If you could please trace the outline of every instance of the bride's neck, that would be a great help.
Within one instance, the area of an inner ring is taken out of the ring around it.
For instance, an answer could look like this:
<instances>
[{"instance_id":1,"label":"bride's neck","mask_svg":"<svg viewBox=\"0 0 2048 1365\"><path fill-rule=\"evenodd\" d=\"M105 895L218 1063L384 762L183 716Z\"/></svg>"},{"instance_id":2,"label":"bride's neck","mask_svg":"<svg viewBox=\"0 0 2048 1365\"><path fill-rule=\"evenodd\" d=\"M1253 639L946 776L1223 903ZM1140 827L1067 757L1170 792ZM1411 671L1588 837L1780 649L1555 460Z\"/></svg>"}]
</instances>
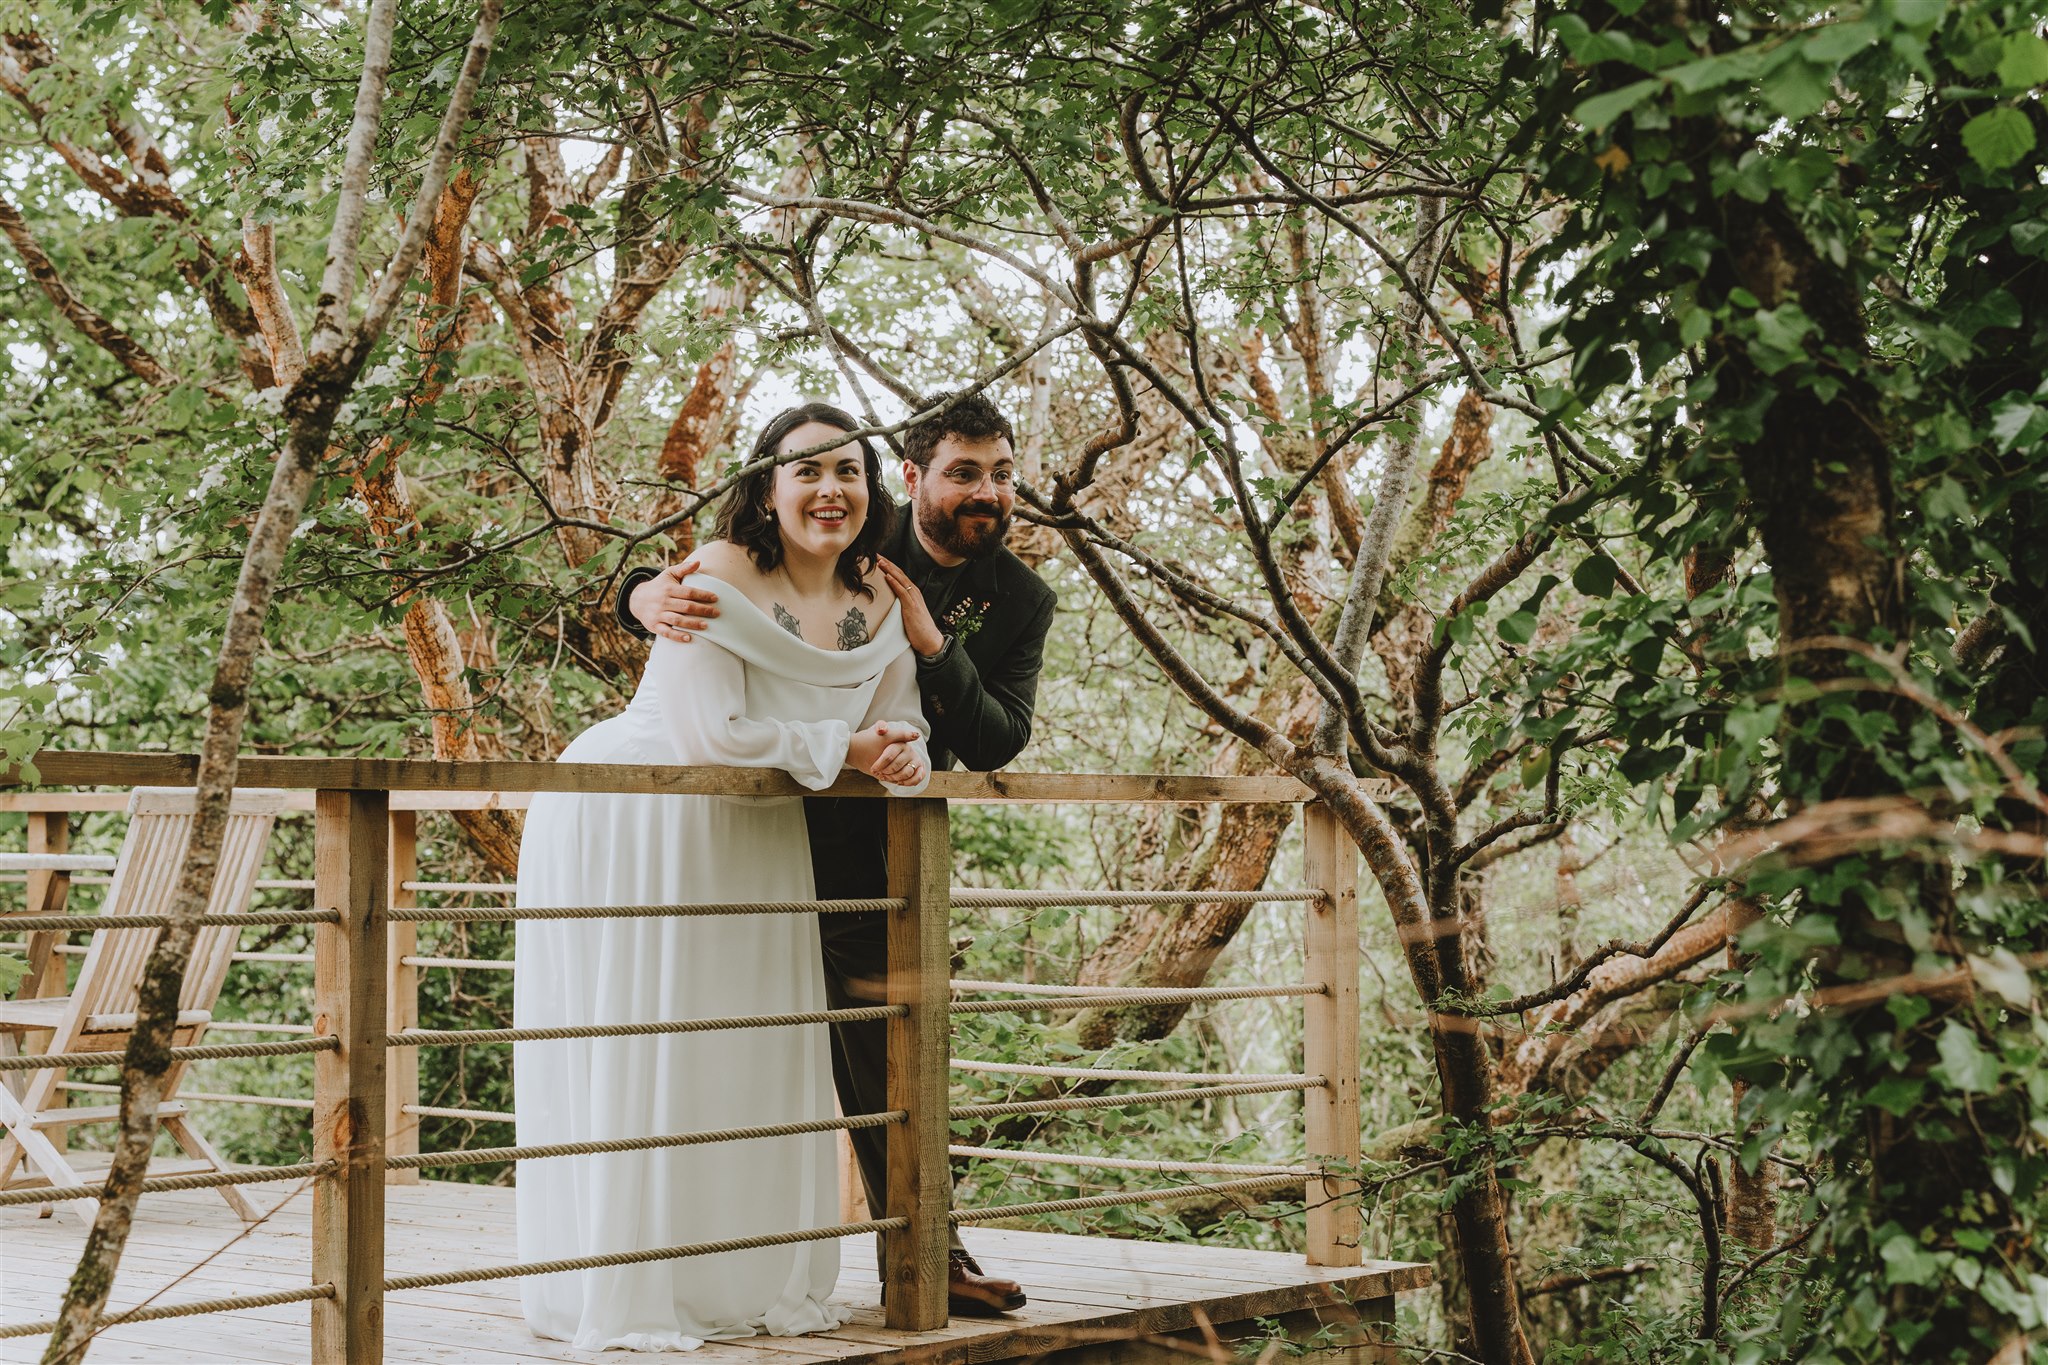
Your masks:
<instances>
[{"instance_id":1,"label":"bride's neck","mask_svg":"<svg viewBox=\"0 0 2048 1365\"><path fill-rule=\"evenodd\" d=\"M812 555L796 550L785 542L783 559L780 568L797 592L803 597L817 599L837 596L839 590L836 580L838 556L824 557Z\"/></svg>"}]
</instances>

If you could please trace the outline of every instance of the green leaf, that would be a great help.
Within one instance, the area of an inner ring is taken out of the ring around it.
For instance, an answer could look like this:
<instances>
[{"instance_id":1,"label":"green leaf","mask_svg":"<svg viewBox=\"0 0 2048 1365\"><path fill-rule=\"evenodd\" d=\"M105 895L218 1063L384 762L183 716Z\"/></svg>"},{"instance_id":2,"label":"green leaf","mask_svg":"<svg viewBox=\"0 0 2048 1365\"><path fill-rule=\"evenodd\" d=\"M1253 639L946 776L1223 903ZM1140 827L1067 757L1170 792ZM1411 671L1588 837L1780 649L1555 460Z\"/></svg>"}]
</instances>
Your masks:
<instances>
[{"instance_id":1,"label":"green leaf","mask_svg":"<svg viewBox=\"0 0 2048 1365\"><path fill-rule=\"evenodd\" d=\"M1603 599L1611 595L1617 581L1617 567L1609 557L1603 554L1594 554L1582 561L1573 569L1572 580L1574 588L1584 596Z\"/></svg>"},{"instance_id":2,"label":"green leaf","mask_svg":"<svg viewBox=\"0 0 2048 1365\"><path fill-rule=\"evenodd\" d=\"M1646 79L1590 98L1580 103L1573 113L1573 118L1578 122L1596 131L1603 130L1631 110L1657 88L1660 82L1654 79Z\"/></svg>"},{"instance_id":3,"label":"green leaf","mask_svg":"<svg viewBox=\"0 0 2048 1365\"><path fill-rule=\"evenodd\" d=\"M1804 60L1794 59L1782 63L1766 76L1761 85L1761 93L1768 104L1787 119L1801 119L1821 108L1830 94L1831 86L1829 72Z\"/></svg>"},{"instance_id":4,"label":"green leaf","mask_svg":"<svg viewBox=\"0 0 2048 1365\"><path fill-rule=\"evenodd\" d=\"M27 960L9 953L0 952L0 995L12 995L16 988L28 973L29 967Z\"/></svg>"},{"instance_id":5,"label":"green leaf","mask_svg":"<svg viewBox=\"0 0 2048 1365\"><path fill-rule=\"evenodd\" d=\"M1945 1025L1937 1044L1937 1051L1942 1061L1938 1069L1951 1086L1966 1093L1988 1093L1996 1087L2000 1070L1999 1059L1981 1049L1974 1033L1952 1018Z\"/></svg>"},{"instance_id":6,"label":"green leaf","mask_svg":"<svg viewBox=\"0 0 2048 1365\"><path fill-rule=\"evenodd\" d=\"M2012 34L2006 37L2002 54L1996 68L2001 83L2010 87L2031 87L2048 84L2048 40L2030 32Z\"/></svg>"},{"instance_id":7,"label":"green leaf","mask_svg":"<svg viewBox=\"0 0 2048 1365\"><path fill-rule=\"evenodd\" d=\"M1911 1234L1899 1231L1880 1247L1880 1254L1887 1267L1887 1281L1894 1285L1902 1284L1923 1285L1932 1283L1940 1272L1941 1264L1934 1254L1921 1247Z\"/></svg>"},{"instance_id":8,"label":"green leaf","mask_svg":"<svg viewBox=\"0 0 2048 1365\"><path fill-rule=\"evenodd\" d=\"M1517 611L1503 618L1496 626L1497 635L1505 642L1512 645L1526 645L1534 637L1538 622L1534 612Z\"/></svg>"},{"instance_id":9,"label":"green leaf","mask_svg":"<svg viewBox=\"0 0 2048 1365\"><path fill-rule=\"evenodd\" d=\"M2010 168L2031 152L2035 145L2035 134L2030 119L2019 110L2008 106L2001 106L1976 116L1963 125L1961 134L1965 149L1984 171L1993 172Z\"/></svg>"},{"instance_id":10,"label":"green leaf","mask_svg":"<svg viewBox=\"0 0 2048 1365\"><path fill-rule=\"evenodd\" d=\"M1918 1104L1925 1090L1925 1081L1916 1077L1894 1076L1880 1081L1865 1093L1867 1103L1891 1113L1894 1117L1903 1118Z\"/></svg>"}]
</instances>

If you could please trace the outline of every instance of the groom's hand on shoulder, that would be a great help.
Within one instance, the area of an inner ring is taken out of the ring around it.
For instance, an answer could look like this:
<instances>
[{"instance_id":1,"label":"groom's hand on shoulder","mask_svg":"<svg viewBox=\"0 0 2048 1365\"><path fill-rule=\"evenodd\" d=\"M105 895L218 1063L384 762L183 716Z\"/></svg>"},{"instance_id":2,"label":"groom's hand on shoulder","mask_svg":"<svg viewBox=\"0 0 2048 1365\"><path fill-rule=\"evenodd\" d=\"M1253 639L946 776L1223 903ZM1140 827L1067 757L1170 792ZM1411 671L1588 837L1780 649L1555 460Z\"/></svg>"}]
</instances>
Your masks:
<instances>
[{"instance_id":1,"label":"groom's hand on shoulder","mask_svg":"<svg viewBox=\"0 0 2048 1365\"><path fill-rule=\"evenodd\" d=\"M689 642L694 632L705 630L719 613L716 607L717 594L705 587L686 585L683 580L698 569L697 556L692 556L632 588L629 606L632 616L651 634L681 643Z\"/></svg>"}]
</instances>

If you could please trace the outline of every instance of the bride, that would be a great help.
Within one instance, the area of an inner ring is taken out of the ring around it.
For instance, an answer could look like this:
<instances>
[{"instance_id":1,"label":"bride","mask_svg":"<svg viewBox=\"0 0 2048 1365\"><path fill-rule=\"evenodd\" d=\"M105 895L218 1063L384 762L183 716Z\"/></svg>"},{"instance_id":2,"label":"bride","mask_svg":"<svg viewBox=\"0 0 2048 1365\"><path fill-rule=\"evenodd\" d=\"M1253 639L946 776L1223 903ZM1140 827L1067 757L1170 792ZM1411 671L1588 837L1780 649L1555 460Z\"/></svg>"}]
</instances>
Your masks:
<instances>
[{"instance_id":1,"label":"bride","mask_svg":"<svg viewBox=\"0 0 2048 1365\"><path fill-rule=\"evenodd\" d=\"M561 755L562 761L633 764L717 764L781 768L815 791L850 768L871 774L898 795L922 791L930 776L912 652L875 554L892 517L876 453L864 438L745 476L729 493L698 563L730 610L693 644L657 641L629 708L583 733ZM824 1010L825 997L815 915L522 920L516 930L516 1027L607 1024ZM593 1141L829 1118L833 1099L826 1029L815 1025L515 1044L517 1139L521 1145ZM828 1226L840 1209L832 1133L519 1162L516 1193L518 1258L561 1259ZM527 815L516 894L519 907L805 900L815 896L802 802L681 795L539 794ZM585 1349L694 1349L706 1338L797 1334L835 1328L850 1315L828 1301L837 1277L839 1244L830 1240L522 1279L523 1310L534 1333ZM857 427L844 411L817 403L782 412L760 434L753 459L823 446Z\"/></svg>"}]
</instances>

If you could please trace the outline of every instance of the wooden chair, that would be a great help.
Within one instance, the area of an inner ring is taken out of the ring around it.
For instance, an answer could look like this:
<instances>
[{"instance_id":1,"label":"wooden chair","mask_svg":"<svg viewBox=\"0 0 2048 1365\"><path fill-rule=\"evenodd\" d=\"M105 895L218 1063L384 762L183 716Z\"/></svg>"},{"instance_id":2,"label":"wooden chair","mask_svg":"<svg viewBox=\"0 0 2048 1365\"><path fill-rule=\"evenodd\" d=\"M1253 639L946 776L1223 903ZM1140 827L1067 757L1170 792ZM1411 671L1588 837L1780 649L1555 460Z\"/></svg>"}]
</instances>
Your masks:
<instances>
[{"instance_id":1,"label":"wooden chair","mask_svg":"<svg viewBox=\"0 0 2048 1365\"><path fill-rule=\"evenodd\" d=\"M48 1040L41 1052L117 1051L126 1047L136 1019L139 987L159 929L96 929L70 993L0 1002L0 1035L40 1035ZM106 918L169 912L195 813L195 792L181 788L137 788L130 799L128 830L114 866L102 913ZM62 1107L64 1068L30 1071L20 1092L0 1087L0 1187L86 1184L46 1131L118 1118L119 1106ZM239 914L247 909L284 792L243 789L233 797L208 914ZM204 1038L240 936L237 925L200 928L181 992L173 1046L192 1046ZM186 1104L175 1097L186 1067L175 1063L167 1076L157 1119L185 1153L220 1171L230 1168L189 1119ZM104 860L0 857L0 868L13 863L53 872L58 862L104 867ZM253 1222L259 1215L236 1188L219 1187L219 1192L242 1219ZM50 957L59 934L38 943L31 937L30 960ZM69 1201L69 1207L89 1224L96 1211L96 1200ZM24 993L39 990L39 972L24 979ZM13 1180L17 1166L25 1161L31 1174Z\"/></svg>"}]
</instances>

